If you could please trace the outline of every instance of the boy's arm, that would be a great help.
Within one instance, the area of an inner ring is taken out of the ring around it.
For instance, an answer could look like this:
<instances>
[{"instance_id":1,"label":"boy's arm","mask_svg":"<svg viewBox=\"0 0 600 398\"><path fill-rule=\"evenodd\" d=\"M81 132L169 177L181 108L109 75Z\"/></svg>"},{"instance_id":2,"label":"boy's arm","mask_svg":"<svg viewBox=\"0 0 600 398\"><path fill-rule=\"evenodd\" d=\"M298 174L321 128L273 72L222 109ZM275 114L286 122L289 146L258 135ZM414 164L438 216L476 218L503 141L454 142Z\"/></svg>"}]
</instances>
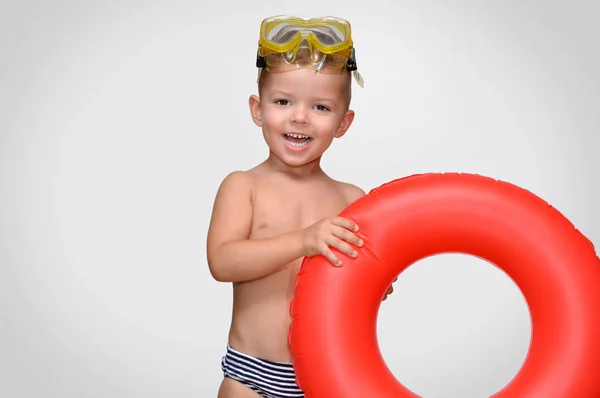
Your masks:
<instances>
[{"instance_id":1,"label":"boy's arm","mask_svg":"<svg viewBox=\"0 0 600 398\"><path fill-rule=\"evenodd\" d=\"M248 239L252 223L252 178L243 172L233 172L224 179L217 193L215 201L207 238L207 258L210 272L214 279L223 282L241 282L260 278L281 270L289 263L303 256L303 250L301 238L298 232L292 232L265 239Z\"/></svg>"}]
</instances>

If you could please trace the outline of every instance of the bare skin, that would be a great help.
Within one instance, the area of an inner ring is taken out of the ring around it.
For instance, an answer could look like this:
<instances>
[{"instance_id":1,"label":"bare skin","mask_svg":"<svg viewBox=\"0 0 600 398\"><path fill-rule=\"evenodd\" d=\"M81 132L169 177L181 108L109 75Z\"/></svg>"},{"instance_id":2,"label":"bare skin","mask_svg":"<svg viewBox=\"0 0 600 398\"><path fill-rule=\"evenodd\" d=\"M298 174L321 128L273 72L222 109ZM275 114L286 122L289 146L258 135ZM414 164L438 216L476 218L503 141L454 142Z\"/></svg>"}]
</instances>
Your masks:
<instances>
[{"instance_id":1,"label":"bare skin","mask_svg":"<svg viewBox=\"0 0 600 398\"><path fill-rule=\"evenodd\" d=\"M275 270L271 274L255 279L234 283L234 294L232 322L229 335L229 344L237 350L256 357L274 361L290 363L292 359L287 340L290 321L289 305L294 293L294 283L302 258L301 252L295 250L294 245L302 250L302 239L307 239L310 232L307 228L338 213L350 203L364 194L359 188L337 182L320 173L300 183L280 172L271 170L266 163L242 175L235 176L249 181L240 184L248 184L255 197L249 239L258 240L281 236L292 231L289 237L290 242L285 250L290 252L290 257L299 257ZM218 397L249 397L257 397L255 393L231 379L225 379ZM324 221L323 225L331 225Z\"/></svg>"},{"instance_id":2,"label":"bare skin","mask_svg":"<svg viewBox=\"0 0 600 398\"><path fill-rule=\"evenodd\" d=\"M289 305L294 293L295 280L303 257L323 255L335 266L343 266L345 256L356 257L355 249L363 244L356 234L359 227L349 220L336 216L347 206L366 194L363 190L351 184L334 180L320 168L321 157L334 138L341 138L351 125L355 113L343 106L346 81L343 76L316 74L312 71L297 71L269 75L269 81L262 89L261 97L250 96L250 109L254 122L261 127L270 151L268 159L250 170L233 172L223 180L216 197L207 242L208 263L212 275L217 281L233 283L233 310L228 343L235 349L258 358L287 363L292 361L287 339L290 322ZM236 381L225 377L219 389L218 398L257 398L257 394ZM309 136L308 143L300 150L282 135L292 132ZM336 256L331 250L332 246L344 254Z\"/></svg>"}]
</instances>

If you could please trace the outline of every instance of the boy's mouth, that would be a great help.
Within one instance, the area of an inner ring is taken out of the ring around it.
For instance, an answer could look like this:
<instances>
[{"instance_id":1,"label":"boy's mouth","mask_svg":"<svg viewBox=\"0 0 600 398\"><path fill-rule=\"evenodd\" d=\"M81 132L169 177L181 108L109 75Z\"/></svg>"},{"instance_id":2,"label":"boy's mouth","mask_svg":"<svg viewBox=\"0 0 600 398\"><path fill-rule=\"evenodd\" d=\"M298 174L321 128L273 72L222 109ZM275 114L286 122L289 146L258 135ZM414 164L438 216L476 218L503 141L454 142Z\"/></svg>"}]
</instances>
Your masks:
<instances>
[{"instance_id":1,"label":"boy's mouth","mask_svg":"<svg viewBox=\"0 0 600 398\"><path fill-rule=\"evenodd\" d=\"M289 145L296 147L300 147L304 146L312 140L312 138L303 134L295 133L285 133L287 134L283 134L284 139L286 140Z\"/></svg>"}]
</instances>

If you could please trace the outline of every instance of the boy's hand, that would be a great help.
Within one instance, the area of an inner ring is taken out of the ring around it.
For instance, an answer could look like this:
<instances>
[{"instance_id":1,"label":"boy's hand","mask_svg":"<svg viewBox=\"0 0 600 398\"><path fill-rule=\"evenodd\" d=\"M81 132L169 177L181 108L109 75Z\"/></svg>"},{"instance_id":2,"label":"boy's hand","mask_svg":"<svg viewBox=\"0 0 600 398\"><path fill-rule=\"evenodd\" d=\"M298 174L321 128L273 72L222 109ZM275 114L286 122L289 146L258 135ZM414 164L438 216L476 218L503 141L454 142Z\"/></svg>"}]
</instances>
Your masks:
<instances>
[{"instance_id":1,"label":"boy's hand","mask_svg":"<svg viewBox=\"0 0 600 398\"><path fill-rule=\"evenodd\" d=\"M363 245L363 241L354 233L358 231L358 226L350 220L340 217L333 217L324 219L303 230L301 235L304 254L307 258L320 254L326 258L333 264L340 267L342 263L335 255L329 247L333 247L351 257L355 258L358 254L348 242L360 247Z\"/></svg>"},{"instance_id":2,"label":"boy's hand","mask_svg":"<svg viewBox=\"0 0 600 398\"><path fill-rule=\"evenodd\" d=\"M389 295L393 293L394 289L393 287L393 283L397 281L398 277L397 276L389 287L385 294L385 295L382 300L383 301L385 301Z\"/></svg>"}]
</instances>

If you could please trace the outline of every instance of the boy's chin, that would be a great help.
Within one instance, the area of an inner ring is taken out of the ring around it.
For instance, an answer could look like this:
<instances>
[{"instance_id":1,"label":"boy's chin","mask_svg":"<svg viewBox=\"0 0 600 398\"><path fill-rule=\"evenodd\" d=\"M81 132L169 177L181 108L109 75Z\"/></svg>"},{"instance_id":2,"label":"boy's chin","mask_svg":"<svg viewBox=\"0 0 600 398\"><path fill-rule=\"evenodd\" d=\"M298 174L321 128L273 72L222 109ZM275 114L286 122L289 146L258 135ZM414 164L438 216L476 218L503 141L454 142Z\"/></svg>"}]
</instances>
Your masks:
<instances>
[{"instance_id":1,"label":"boy's chin","mask_svg":"<svg viewBox=\"0 0 600 398\"><path fill-rule=\"evenodd\" d=\"M320 155L304 153L282 153L280 150L274 153L277 158L287 167L300 168L312 164L320 158Z\"/></svg>"}]
</instances>

